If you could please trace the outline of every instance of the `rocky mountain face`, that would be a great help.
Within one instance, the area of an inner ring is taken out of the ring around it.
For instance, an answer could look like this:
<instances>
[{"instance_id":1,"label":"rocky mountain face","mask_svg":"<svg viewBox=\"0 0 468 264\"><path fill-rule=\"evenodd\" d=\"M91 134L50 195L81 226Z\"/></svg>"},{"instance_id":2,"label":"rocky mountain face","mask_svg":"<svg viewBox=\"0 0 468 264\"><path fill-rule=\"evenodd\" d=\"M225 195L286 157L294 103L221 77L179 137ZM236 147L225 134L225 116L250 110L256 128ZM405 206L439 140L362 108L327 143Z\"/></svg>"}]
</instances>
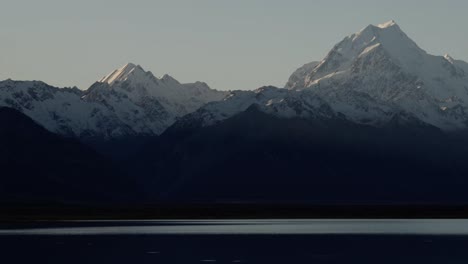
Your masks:
<instances>
[{"instance_id":1,"label":"rocky mountain face","mask_svg":"<svg viewBox=\"0 0 468 264\"><path fill-rule=\"evenodd\" d=\"M195 110L208 102L222 99L227 93L210 89L207 84L201 82L182 84L170 76L166 75L160 79L156 78L151 72L146 72L139 66L132 64L128 64L123 67L114 71L100 80L84 91L74 88L56 88L39 81L16 81L8 80L0 82L0 106L10 107L19 110L27 115L50 131L63 135L84 138L116 139L129 136L158 135L173 123L178 118Z\"/></svg>"}]
</instances>

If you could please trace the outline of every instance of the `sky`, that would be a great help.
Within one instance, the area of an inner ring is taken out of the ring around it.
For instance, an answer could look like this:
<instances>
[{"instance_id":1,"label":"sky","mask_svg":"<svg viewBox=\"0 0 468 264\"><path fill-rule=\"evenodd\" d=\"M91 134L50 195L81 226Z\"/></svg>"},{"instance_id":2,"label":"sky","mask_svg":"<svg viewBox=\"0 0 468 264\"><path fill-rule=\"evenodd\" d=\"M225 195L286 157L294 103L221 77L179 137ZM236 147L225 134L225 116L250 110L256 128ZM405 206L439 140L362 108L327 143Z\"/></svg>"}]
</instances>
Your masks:
<instances>
[{"instance_id":1,"label":"sky","mask_svg":"<svg viewBox=\"0 0 468 264\"><path fill-rule=\"evenodd\" d=\"M283 87L291 73L303 64L322 59L334 45L346 36L356 32L370 24L379 24L393 19L415 41L429 53L437 55L449 54L454 58L468 61L468 1L464 0L417 0L352 0L228 0L79 0L1 0L0 19L0 79L41 80L55 86L87 88L98 79L129 62L138 64L160 77L167 73L182 82L205 81L213 88L224 90L233 89L253 89L266 85Z\"/></svg>"}]
</instances>

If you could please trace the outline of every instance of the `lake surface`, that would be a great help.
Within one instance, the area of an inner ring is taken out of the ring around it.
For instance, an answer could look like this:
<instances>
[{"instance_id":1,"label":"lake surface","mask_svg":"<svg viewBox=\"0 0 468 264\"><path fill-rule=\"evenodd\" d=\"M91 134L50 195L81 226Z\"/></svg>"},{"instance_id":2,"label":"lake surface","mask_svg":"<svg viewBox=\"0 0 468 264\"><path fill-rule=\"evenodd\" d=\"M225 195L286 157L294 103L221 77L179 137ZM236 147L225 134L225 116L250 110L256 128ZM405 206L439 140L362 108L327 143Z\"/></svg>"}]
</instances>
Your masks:
<instances>
[{"instance_id":1,"label":"lake surface","mask_svg":"<svg viewBox=\"0 0 468 264\"><path fill-rule=\"evenodd\" d=\"M93 221L39 222L22 225L2 225L0 231L0 249L1 263L246 263L431 263L468 263L468 220L202 220L196 221L167 220L163 221Z\"/></svg>"}]
</instances>

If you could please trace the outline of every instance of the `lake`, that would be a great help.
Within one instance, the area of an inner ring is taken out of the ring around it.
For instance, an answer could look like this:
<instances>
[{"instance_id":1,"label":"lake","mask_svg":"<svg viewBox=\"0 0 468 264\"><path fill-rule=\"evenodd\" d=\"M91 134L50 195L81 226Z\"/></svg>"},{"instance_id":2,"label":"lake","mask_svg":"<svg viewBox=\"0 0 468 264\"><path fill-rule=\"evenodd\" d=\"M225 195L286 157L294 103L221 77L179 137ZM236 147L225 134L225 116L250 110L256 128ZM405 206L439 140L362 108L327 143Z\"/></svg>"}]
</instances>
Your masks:
<instances>
[{"instance_id":1,"label":"lake","mask_svg":"<svg viewBox=\"0 0 468 264\"><path fill-rule=\"evenodd\" d=\"M3 263L248 263L433 263L468 263L468 220L281 220L199 220L195 221L181 220L147 221L88 221L40 222L18 225L2 225L0 231L0 251Z\"/></svg>"}]
</instances>

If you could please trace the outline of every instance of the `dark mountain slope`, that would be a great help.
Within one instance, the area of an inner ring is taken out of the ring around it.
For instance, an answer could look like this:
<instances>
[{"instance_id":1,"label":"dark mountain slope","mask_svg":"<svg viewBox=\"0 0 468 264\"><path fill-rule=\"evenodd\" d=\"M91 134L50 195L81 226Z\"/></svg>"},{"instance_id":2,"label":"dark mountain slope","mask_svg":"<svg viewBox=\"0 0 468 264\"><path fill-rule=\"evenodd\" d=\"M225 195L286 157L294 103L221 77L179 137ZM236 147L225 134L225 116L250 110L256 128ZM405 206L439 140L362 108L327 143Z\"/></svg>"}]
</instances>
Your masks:
<instances>
[{"instance_id":1,"label":"dark mountain slope","mask_svg":"<svg viewBox=\"0 0 468 264\"><path fill-rule=\"evenodd\" d=\"M457 140L443 133L438 129L424 123L413 122L404 114L395 115L390 123L383 129L357 125L340 118L307 120L298 118L284 119L263 113L254 105L246 111L213 126L203 127L195 123L175 124L137 156L134 163L141 175L146 175L142 180L148 194L162 194L157 199L174 202L270 202L293 203L367 203L468 203L468 196L465 191L468 185L466 158L468 153L465 148L460 147Z\"/></svg>"},{"instance_id":2,"label":"dark mountain slope","mask_svg":"<svg viewBox=\"0 0 468 264\"><path fill-rule=\"evenodd\" d=\"M0 108L0 195L2 203L46 203L50 204L71 203L112 203L127 200L131 201L129 193L133 188L131 182L123 177L118 171L113 164L76 140L63 138L46 130L37 124L31 119L18 111L8 108Z\"/></svg>"}]
</instances>

